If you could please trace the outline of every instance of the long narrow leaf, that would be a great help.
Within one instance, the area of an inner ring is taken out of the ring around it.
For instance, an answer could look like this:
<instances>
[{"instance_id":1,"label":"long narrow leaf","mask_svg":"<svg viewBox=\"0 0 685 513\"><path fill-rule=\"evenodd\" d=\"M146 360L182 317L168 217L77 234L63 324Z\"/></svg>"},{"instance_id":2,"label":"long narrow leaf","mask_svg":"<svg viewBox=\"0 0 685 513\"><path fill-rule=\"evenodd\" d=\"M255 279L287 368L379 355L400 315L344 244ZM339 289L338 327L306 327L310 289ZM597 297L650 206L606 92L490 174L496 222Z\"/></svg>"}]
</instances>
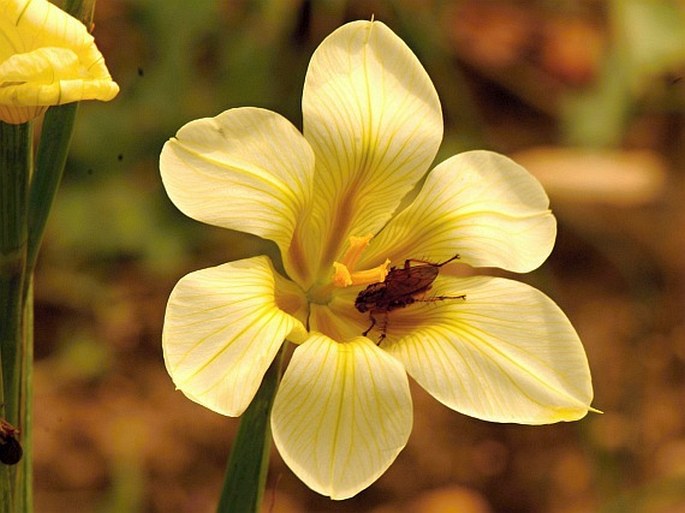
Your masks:
<instances>
[{"instance_id":1,"label":"long narrow leaf","mask_svg":"<svg viewBox=\"0 0 685 513\"><path fill-rule=\"evenodd\" d=\"M284 349L281 350L268 370L254 399L241 418L239 429L229 460L221 497L217 513L259 513L267 475L269 454L271 442L270 421L271 410L280 379L280 370Z\"/></svg>"}]
</instances>

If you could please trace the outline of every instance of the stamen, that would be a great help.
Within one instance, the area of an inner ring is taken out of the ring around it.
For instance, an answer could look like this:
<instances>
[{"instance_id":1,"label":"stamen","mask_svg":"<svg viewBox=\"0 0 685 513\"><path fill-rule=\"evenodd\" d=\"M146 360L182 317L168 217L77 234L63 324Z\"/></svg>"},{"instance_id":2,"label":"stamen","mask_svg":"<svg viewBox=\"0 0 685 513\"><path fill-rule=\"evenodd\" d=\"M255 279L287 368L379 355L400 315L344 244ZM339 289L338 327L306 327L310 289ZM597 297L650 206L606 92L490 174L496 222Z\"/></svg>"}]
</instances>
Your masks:
<instances>
[{"instance_id":1,"label":"stamen","mask_svg":"<svg viewBox=\"0 0 685 513\"><path fill-rule=\"evenodd\" d=\"M373 268L365 270L350 272L346 265L336 262L333 263L334 269L332 280L333 284L338 287L347 287L351 285L367 285L384 281L388 273L388 268L391 260L387 259L384 263Z\"/></svg>"},{"instance_id":2,"label":"stamen","mask_svg":"<svg viewBox=\"0 0 685 513\"><path fill-rule=\"evenodd\" d=\"M386 259L384 263L376 267L366 270L356 271L351 274L353 284L358 285L367 285L384 281L388 273L388 268L390 264L390 260Z\"/></svg>"},{"instance_id":3,"label":"stamen","mask_svg":"<svg viewBox=\"0 0 685 513\"><path fill-rule=\"evenodd\" d=\"M342 263L350 269L354 269L363 251L369 244L374 234L369 234L360 237L358 236L350 236L348 240L350 245L342 259Z\"/></svg>"},{"instance_id":4,"label":"stamen","mask_svg":"<svg viewBox=\"0 0 685 513\"><path fill-rule=\"evenodd\" d=\"M352 285L353 281L351 275L347 266L336 261L333 264L334 268L334 272L332 280L335 286L343 288Z\"/></svg>"},{"instance_id":5,"label":"stamen","mask_svg":"<svg viewBox=\"0 0 685 513\"><path fill-rule=\"evenodd\" d=\"M390 262L388 259L382 264L373 268L359 271L351 271L356 265L360 258L363 251L368 245L373 236L369 234L362 237L350 236L349 240L350 246L343 256L342 261L333 263L334 270L332 281L335 286L343 288L352 285L367 285L384 281L388 273L388 269Z\"/></svg>"}]
</instances>

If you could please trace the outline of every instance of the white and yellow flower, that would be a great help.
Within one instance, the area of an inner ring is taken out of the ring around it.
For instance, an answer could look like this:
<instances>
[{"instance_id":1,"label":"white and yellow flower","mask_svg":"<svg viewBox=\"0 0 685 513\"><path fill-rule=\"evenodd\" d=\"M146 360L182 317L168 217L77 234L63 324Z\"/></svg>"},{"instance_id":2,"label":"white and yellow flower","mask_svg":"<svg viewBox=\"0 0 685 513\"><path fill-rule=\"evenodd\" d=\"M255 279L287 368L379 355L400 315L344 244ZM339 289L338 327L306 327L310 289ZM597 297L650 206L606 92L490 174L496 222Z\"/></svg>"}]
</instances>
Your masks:
<instances>
[{"instance_id":1,"label":"white and yellow flower","mask_svg":"<svg viewBox=\"0 0 685 513\"><path fill-rule=\"evenodd\" d=\"M541 424L580 419L591 409L592 389L587 359L575 330L555 303L536 289L512 280L480 276L464 278L445 272L436 279L429 295L466 295L466 299L417 303L388 313L386 338L377 346L378 330L361 337L371 322L354 308L355 297L367 284L384 280L389 260L399 266L409 257L441 262L457 254L472 267L496 267L520 273L538 268L552 251L557 227L542 187L529 173L509 159L493 152L473 151L451 157L431 170L416 198L398 213L400 202L429 169L441 142L443 128L440 102L431 81L411 50L381 22L357 21L341 27L322 42L311 59L303 92L303 134L277 113L257 108L233 108L216 117L189 122L165 146L159 159L163 182L175 206L196 220L273 240L279 247L287 277L276 272L268 257L258 256L191 273L180 280L170 296L164 325L163 346L166 366L176 386L191 399L219 413L237 417L247 408L284 339L296 344L275 399L271 422L274 440L285 462L312 489L336 499L351 497L380 477L406 444L412 425L412 408L407 373L444 405L465 414L489 421Z\"/></svg>"},{"instance_id":2,"label":"white and yellow flower","mask_svg":"<svg viewBox=\"0 0 685 513\"><path fill-rule=\"evenodd\" d=\"M12 124L24 123L38 116L49 106L94 99L108 102L118 94L119 87L111 78L102 56L84 25L46 0L0 0L0 102L0 120Z\"/></svg>"}]
</instances>

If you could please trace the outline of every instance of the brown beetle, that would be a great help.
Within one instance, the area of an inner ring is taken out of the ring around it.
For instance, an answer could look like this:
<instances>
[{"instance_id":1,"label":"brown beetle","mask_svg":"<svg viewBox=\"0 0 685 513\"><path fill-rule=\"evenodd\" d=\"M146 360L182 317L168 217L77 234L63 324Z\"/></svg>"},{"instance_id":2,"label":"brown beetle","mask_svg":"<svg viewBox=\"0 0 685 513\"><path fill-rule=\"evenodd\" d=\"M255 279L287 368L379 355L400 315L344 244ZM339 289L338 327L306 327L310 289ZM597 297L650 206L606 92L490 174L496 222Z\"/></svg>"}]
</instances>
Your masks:
<instances>
[{"instance_id":1,"label":"brown beetle","mask_svg":"<svg viewBox=\"0 0 685 513\"><path fill-rule=\"evenodd\" d=\"M19 430L5 420L0 418L0 462L1 462L7 465L13 465L19 462L23 455L23 449L17 438Z\"/></svg>"},{"instance_id":2,"label":"brown beetle","mask_svg":"<svg viewBox=\"0 0 685 513\"><path fill-rule=\"evenodd\" d=\"M368 312L371 324L363 333L364 337L378 324L374 314L384 314L384 319L381 328L381 335L377 343L379 345L386 336L388 315L390 311L405 307L416 302L431 302L449 299L466 299L466 295L450 296L433 296L425 299L421 296L429 290L437 277L442 266L459 258L458 254L438 264L437 263L416 259L406 259L402 268L391 267L384 281L369 285L357 295L355 302L356 309L362 313ZM412 262L420 264L411 266Z\"/></svg>"}]
</instances>

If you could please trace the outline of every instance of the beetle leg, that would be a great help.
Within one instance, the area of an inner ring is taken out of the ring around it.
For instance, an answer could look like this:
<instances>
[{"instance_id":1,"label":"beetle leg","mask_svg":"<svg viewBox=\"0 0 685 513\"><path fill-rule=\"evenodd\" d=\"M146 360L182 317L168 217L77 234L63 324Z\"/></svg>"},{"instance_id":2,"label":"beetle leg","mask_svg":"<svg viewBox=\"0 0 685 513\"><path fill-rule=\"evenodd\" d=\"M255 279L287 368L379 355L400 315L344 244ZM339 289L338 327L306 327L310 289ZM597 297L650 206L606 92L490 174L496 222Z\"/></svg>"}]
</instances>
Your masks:
<instances>
[{"instance_id":1,"label":"beetle leg","mask_svg":"<svg viewBox=\"0 0 685 513\"><path fill-rule=\"evenodd\" d=\"M415 302L421 302L428 303L440 301L445 300L457 299L466 300L466 294L463 294L455 296L435 296L429 297L415 298Z\"/></svg>"},{"instance_id":2,"label":"beetle leg","mask_svg":"<svg viewBox=\"0 0 685 513\"><path fill-rule=\"evenodd\" d=\"M380 328L381 334L379 338L376 343L378 347L387 336L388 318L388 312L384 312L384 316L383 321Z\"/></svg>"},{"instance_id":3,"label":"beetle leg","mask_svg":"<svg viewBox=\"0 0 685 513\"><path fill-rule=\"evenodd\" d=\"M458 253L452 257L442 262L438 263L420 259L406 259L404 265L405 269L409 268L411 262L416 263L427 265L433 267L441 267L450 262L460 259L460 255Z\"/></svg>"},{"instance_id":4,"label":"beetle leg","mask_svg":"<svg viewBox=\"0 0 685 513\"><path fill-rule=\"evenodd\" d=\"M369 315L371 322L370 326L362 333L363 336L367 336L368 334L373 328L376 324L377 321L373 315L373 312L370 312Z\"/></svg>"}]
</instances>

